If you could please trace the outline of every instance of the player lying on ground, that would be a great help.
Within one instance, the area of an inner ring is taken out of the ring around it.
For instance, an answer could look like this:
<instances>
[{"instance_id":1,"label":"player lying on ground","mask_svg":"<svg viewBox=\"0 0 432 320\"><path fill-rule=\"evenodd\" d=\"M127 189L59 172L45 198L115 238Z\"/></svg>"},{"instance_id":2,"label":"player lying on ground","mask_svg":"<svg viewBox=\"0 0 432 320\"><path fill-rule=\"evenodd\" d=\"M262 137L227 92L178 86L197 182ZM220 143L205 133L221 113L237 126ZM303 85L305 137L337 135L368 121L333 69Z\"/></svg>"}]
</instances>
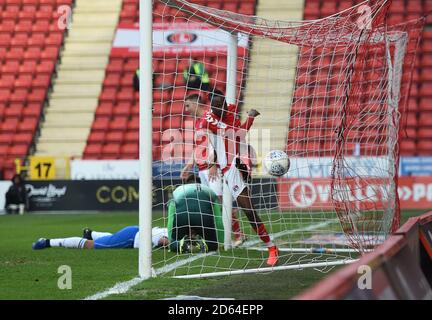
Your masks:
<instances>
[{"instance_id":1,"label":"player lying on ground","mask_svg":"<svg viewBox=\"0 0 432 320\"><path fill-rule=\"evenodd\" d=\"M261 220L253 206L249 189L245 182L244 178L247 174L244 169L245 165L241 160L245 155L243 149L237 138L242 136L240 130L248 130L252 124L254 118L260 114L255 110L251 110L245 123L241 124L238 118L236 105L228 105L222 92L216 90L211 98L211 110L207 112L205 116L209 136L208 147L213 147L215 152L215 163L210 165L209 173L210 179L218 174L217 165L226 179L228 186L234 198L240 207L245 213L252 227L261 239L267 246L269 253L267 264L273 267L278 261L278 249L272 242L264 224ZM242 172L238 169L241 168Z\"/></svg>"},{"instance_id":2,"label":"player lying on ground","mask_svg":"<svg viewBox=\"0 0 432 320\"><path fill-rule=\"evenodd\" d=\"M32 245L32 248L36 250L52 247L58 247L82 249L101 249L124 248L138 248L139 242L139 226L128 226L113 234L108 232L97 232L85 227L83 231L83 237L74 237L51 239L41 238ZM154 227L152 230L152 243L153 247L168 246L169 242L167 229L165 228Z\"/></svg>"},{"instance_id":3,"label":"player lying on ground","mask_svg":"<svg viewBox=\"0 0 432 320\"><path fill-rule=\"evenodd\" d=\"M168 204L168 228L153 227L152 232L152 247L169 246L171 251L185 253L194 251L197 246L201 252L213 251L218 249L220 239L224 238L221 208L217 195L208 187L195 183L195 176L190 176L185 185L178 186L173 193L173 197ZM106 232L97 232L87 228L83 230L83 237L74 237L55 239L42 238L35 242L32 247L36 250L52 247L58 247L88 249L129 248L139 248L139 226L129 226L113 234Z\"/></svg>"},{"instance_id":4,"label":"player lying on ground","mask_svg":"<svg viewBox=\"0 0 432 320\"><path fill-rule=\"evenodd\" d=\"M199 94L191 94L185 98L184 111L195 118L194 143L199 143L200 139L199 133L207 127L207 122L203 117L210 108L204 104ZM199 172L200 183L212 189L220 199L221 204L222 202L223 187L220 171L219 175L210 181L208 166L205 164L197 164ZM232 208L232 230L235 238L233 245L237 246L243 243L246 239L245 235L241 232L240 224L237 215L237 208ZM182 170L180 177L182 180L186 180L189 176L195 163L193 153L188 162Z\"/></svg>"}]
</instances>

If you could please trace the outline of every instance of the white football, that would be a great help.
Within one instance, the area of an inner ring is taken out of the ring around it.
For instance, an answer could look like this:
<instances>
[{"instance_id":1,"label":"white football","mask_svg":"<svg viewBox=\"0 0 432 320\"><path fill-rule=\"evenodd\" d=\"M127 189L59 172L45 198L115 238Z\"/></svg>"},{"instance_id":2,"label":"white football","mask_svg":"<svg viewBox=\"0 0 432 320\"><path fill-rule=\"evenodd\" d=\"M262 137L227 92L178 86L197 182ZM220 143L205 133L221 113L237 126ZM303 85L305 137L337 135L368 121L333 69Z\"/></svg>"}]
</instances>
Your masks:
<instances>
[{"instance_id":1,"label":"white football","mask_svg":"<svg viewBox=\"0 0 432 320\"><path fill-rule=\"evenodd\" d=\"M266 156L263 162L264 166L266 170L270 175L277 176L282 176L286 173L288 172L290 165L290 161L287 154L283 151L279 150L271 150Z\"/></svg>"}]
</instances>

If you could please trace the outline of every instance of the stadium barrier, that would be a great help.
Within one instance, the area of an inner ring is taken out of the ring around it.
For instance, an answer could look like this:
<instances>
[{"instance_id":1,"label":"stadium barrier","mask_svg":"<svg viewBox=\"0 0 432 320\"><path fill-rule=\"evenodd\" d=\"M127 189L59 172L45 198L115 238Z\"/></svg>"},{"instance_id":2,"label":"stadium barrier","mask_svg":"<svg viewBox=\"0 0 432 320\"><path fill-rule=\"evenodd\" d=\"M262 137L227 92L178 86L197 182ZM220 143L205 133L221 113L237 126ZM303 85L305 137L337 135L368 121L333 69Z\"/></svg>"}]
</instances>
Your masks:
<instances>
[{"instance_id":1,"label":"stadium barrier","mask_svg":"<svg viewBox=\"0 0 432 320\"><path fill-rule=\"evenodd\" d=\"M27 181L26 186L29 198L29 211L137 211L139 207L139 180L50 180L48 181ZM252 193L253 195L253 201L257 208L268 207L271 205L277 206L276 179L270 178L261 178L253 183ZM164 210L163 204L172 198L172 193L177 185L183 184L180 179L168 179L155 179L153 182L153 208L156 210ZM9 181L1 190L5 193L10 183Z\"/></svg>"},{"instance_id":2,"label":"stadium barrier","mask_svg":"<svg viewBox=\"0 0 432 320\"><path fill-rule=\"evenodd\" d=\"M28 193L30 211L94 211L137 210L138 206L138 180L87 180L83 181L63 180L53 180L49 181L27 181L26 186Z\"/></svg>"},{"instance_id":3,"label":"stadium barrier","mask_svg":"<svg viewBox=\"0 0 432 320\"><path fill-rule=\"evenodd\" d=\"M421 299L428 300L432 299L432 212L421 216L410 218L401 228L374 251L363 256L356 262L341 269L298 296L294 298L300 300L347 299L390 300L395 299L400 300L413 299L417 300Z\"/></svg>"}]
</instances>

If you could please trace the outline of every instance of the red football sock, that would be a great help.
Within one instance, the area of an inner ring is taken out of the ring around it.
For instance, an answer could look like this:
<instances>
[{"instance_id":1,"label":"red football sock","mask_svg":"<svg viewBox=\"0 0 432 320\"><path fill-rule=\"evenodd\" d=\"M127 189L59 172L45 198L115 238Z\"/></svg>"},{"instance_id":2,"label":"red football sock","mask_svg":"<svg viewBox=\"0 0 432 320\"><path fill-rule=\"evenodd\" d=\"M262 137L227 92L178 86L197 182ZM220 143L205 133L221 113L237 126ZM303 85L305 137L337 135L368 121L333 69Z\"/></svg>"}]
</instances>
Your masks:
<instances>
[{"instance_id":1,"label":"red football sock","mask_svg":"<svg viewBox=\"0 0 432 320\"><path fill-rule=\"evenodd\" d=\"M257 229L257 227L253 225L253 228L263 242L269 247L273 246L273 243L272 243L269 235L264 224L260 224L260 226L259 224Z\"/></svg>"},{"instance_id":2,"label":"red football sock","mask_svg":"<svg viewBox=\"0 0 432 320\"><path fill-rule=\"evenodd\" d=\"M232 213L232 231L237 239L238 238L241 236L241 231L239 222L237 218L236 213L234 210Z\"/></svg>"}]
</instances>

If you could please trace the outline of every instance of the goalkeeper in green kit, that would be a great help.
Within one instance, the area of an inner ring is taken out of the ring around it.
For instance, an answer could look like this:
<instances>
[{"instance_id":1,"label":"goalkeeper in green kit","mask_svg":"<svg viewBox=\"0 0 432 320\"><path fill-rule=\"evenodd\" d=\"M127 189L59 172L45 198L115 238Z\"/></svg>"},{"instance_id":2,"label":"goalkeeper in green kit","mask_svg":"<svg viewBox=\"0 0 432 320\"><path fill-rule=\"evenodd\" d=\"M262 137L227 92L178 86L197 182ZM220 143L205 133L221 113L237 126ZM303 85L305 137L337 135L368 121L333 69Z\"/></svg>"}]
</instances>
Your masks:
<instances>
[{"instance_id":1,"label":"goalkeeper in green kit","mask_svg":"<svg viewBox=\"0 0 432 320\"><path fill-rule=\"evenodd\" d=\"M204 252L217 250L219 243L223 242L224 236L224 231L222 219L222 208L217 195L209 187L196 183L190 183L177 187L173 194L173 198L168 204L168 237L170 240L170 250L182 253L193 252ZM187 181L195 181L194 176Z\"/></svg>"}]
</instances>

